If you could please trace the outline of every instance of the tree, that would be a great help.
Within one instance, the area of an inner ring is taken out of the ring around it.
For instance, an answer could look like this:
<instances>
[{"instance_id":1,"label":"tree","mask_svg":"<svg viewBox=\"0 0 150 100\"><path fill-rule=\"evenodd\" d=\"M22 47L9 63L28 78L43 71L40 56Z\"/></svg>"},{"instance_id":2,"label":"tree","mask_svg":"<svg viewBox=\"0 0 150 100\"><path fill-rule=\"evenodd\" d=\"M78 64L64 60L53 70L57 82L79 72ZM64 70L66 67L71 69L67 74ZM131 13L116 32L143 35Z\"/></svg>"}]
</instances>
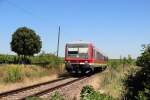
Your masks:
<instances>
[{"instance_id":1,"label":"tree","mask_svg":"<svg viewBox=\"0 0 150 100\"><path fill-rule=\"evenodd\" d=\"M146 45L143 45L143 50L141 51L145 51L141 54L142 55L138 57L137 60L136 64L139 66L144 67L150 67L150 44Z\"/></svg>"},{"instance_id":2,"label":"tree","mask_svg":"<svg viewBox=\"0 0 150 100\"><path fill-rule=\"evenodd\" d=\"M25 56L33 56L35 54L40 52L42 46L42 42L39 35L36 34L35 31L29 28L25 27L21 27L17 29L12 35L12 40L10 44L11 44L11 50L18 54L20 57L20 55L24 57L22 58L25 58Z\"/></svg>"},{"instance_id":3,"label":"tree","mask_svg":"<svg viewBox=\"0 0 150 100\"><path fill-rule=\"evenodd\" d=\"M139 68L141 69L137 70L137 72L133 74L131 74L125 82L126 87L127 91L125 94L125 99L128 100L149 100L150 96L150 44L146 45L143 45L143 50L141 51L143 51L139 57L138 57L136 62L137 66L141 67Z\"/></svg>"}]
</instances>

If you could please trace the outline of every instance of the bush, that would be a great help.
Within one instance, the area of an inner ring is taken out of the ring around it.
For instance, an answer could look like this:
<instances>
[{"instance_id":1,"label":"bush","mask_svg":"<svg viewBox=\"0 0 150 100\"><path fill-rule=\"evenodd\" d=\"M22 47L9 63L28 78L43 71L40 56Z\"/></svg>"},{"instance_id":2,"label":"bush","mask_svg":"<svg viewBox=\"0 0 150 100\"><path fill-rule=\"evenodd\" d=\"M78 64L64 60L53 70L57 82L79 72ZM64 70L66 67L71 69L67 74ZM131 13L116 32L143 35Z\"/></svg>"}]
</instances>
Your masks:
<instances>
[{"instance_id":1,"label":"bush","mask_svg":"<svg viewBox=\"0 0 150 100\"><path fill-rule=\"evenodd\" d=\"M15 56L11 55L2 55L1 53L0 58L0 62L1 64L5 63L3 64L7 63L11 64L9 63L14 63L15 61L14 60Z\"/></svg>"},{"instance_id":2,"label":"bush","mask_svg":"<svg viewBox=\"0 0 150 100\"><path fill-rule=\"evenodd\" d=\"M50 54L43 53L39 55L34 57L31 57L31 62L32 64L41 65L44 67L51 67L55 68L60 66L61 63L62 65L63 61L62 62L61 58L58 57L53 54L48 53Z\"/></svg>"},{"instance_id":3,"label":"bush","mask_svg":"<svg viewBox=\"0 0 150 100\"><path fill-rule=\"evenodd\" d=\"M148 100L148 98L143 91L140 91L137 97L137 100Z\"/></svg>"},{"instance_id":4,"label":"bush","mask_svg":"<svg viewBox=\"0 0 150 100\"><path fill-rule=\"evenodd\" d=\"M113 100L113 98L104 94L100 94L99 92L95 91L93 87L88 85L84 87L83 88L80 94L81 100Z\"/></svg>"},{"instance_id":5,"label":"bush","mask_svg":"<svg viewBox=\"0 0 150 100\"><path fill-rule=\"evenodd\" d=\"M141 56L138 57L136 63L138 66L145 67L150 67L150 44L146 46L145 44L143 47L144 50L143 51L145 52L141 53Z\"/></svg>"},{"instance_id":6,"label":"bush","mask_svg":"<svg viewBox=\"0 0 150 100\"><path fill-rule=\"evenodd\" d=\"M108 65L113 69L117 69L117 68L122 66L125 67L125 65L130 66L130 65L134 65L134 61L135 62L129 54L127 58L125 57L124 56L122 60L122 58L118 59L111 59L108 61Z\"/></svg>"},{"instance_id":7,"label":"bush","mask_svg":"<svg viewBox=\"0 0 150 100\"><path fill-rule=\"evenodd\" d=\"M81 92L81 97L82 99L86 97L90 94L93 94L95 92L93 87L88 85L84 87L83 88Z\"/></svg>"},{"instance_id":8,"label":"bush","mask_svg":"<svg viewBox=\"0 0 150 100\"><path fill-rule=\"evenodd\" d=\"M140 70L134 75L130 75L126 81L125 82L126 87L127 91L127 93L125 93L125 98L129 99L133 99L134 100L134 99L143 100L147 98L149 99L150 97L150 44L148 45L144 45L143 48L143 53L142 51L141 56L138 57L136 63L139 67L140 65L141 70Z\"/></svg>"},{"instance_id":9,"label":"bush","mask_svg":"<svg viewBox=\"0 0 150 100\"><path fill-rule=\"evenodd\" d=\"M55 92L50 98L50 100L66 100L62 97L64 96L62 96L57 92Z\"/></svg>"},{"instance_id":10,"label":"bush","mask_svg":"<svg viewBox=\"0 0 150 100\"><path fill-rule=\"evenodd\" d=\"M119 65L119 63L115 61L110 61L109 64L110 67L114 69L116 69Z\"/></svg>"}]
</instances>

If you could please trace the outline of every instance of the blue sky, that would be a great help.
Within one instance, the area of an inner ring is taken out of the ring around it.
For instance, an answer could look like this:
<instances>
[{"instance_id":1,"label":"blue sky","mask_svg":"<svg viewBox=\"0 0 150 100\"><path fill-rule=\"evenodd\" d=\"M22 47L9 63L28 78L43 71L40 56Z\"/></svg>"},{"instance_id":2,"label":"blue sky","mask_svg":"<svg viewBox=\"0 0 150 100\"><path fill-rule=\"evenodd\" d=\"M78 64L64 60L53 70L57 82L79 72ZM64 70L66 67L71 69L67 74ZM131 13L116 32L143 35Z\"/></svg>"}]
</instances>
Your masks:
<instances>
[{"instance_id":1,"label":"blue sky","mask_svg":"<svg viewBox=\"0 0 150 100\"><path fill-rule=\"evenodd\" d=\"M13 54L10 49L10 45L9 44L11 40L11 36L14 31L19 27L26 26L36 31L41 37L43 44L42 50L48 52L54 53L56 50L57 39L58 27L60 24L61 28L60 53L61 56L64 56L64 49L65 43L80 40L92 42L95 46L101 50L110 58L118 58L121 56L119 55L126 56L129 54L135 58L140 54L141 44L146 44L150 43L150 0L0 0L0 53Z\"/></svg>"}]
</instances>

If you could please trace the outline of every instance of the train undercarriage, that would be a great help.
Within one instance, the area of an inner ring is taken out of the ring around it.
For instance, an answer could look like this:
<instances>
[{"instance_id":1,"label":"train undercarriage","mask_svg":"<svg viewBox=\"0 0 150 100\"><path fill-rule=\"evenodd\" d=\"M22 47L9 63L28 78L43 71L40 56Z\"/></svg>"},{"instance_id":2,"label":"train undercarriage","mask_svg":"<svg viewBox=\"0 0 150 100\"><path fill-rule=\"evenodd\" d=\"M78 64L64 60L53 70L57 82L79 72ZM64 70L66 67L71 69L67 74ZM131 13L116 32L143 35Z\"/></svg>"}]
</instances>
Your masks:
<instances>
[{"instance_id":1,"label":"train undercarriage","mask_svg":"<svg viewBox=\"0 0 150 100\"><path fill-rule=\"evenodd\" d=\"M87 64L66 64L66 68L67 72L68 72L73 75L86 75L91 74L102 71L108 66L95 66Z\"/></svg>"}]
</instances>

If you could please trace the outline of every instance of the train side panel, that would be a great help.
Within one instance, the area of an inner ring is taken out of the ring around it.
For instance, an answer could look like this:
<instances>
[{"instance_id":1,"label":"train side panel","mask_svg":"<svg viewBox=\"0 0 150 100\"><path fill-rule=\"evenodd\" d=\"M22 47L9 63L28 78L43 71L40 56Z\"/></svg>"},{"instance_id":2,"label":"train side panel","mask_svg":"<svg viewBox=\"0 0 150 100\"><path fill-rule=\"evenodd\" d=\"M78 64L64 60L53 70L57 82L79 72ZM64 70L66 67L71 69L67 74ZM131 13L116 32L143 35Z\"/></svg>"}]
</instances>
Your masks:
<instances>
[{"instance_id":1,"label":"train side panel","mask_svg":"<svg viewBox=\"0 0 150 100\"><path fill-rule=\"evenodd\" d=\"M101 51L97 50L93 45L91 48L92 53L91 51L91 59L92 59L90 63L88 64L93 68L91 69L98 70L96 69L100 70L98 69L104 69L108 66L107 65L108 58L106 57L101 53L99 52Z\"/></svg>"}]
</instances>

